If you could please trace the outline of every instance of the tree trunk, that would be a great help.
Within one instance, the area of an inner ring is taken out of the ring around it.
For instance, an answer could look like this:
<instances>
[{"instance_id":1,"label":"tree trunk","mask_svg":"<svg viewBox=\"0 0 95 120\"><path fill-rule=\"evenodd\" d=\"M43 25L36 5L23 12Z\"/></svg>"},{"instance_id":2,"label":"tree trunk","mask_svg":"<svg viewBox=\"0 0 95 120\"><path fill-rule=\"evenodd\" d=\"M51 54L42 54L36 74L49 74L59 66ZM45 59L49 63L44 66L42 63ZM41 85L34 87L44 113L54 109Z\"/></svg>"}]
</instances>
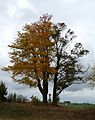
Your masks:
<instances>
[{"instance_id":1,"label":"tree trunk","mask_svg":"<svg viewBox=\"0 0 95 120\"><path fill-rule=\"evenodd\" d=\"M57 88L57 82L58 78L56 77L58 77L58 73L56 73L54 77L54 81L53 94L53 104L57 105L57 92L56 94ZM59 66L60 56L57 54L57 65L56 69L58 72Z\"/></svg>"},{"instance_id":2,"label":"tree trunk","mask_svg":"<svg viewBox=\"0 0 95 120\"><path fill-rule=\"evenodd\" d=\"M43 93L42 97L43 95L43 103L47 103L47 94L45 93Z\"/></svg>"},{"instance_id":3,"label":"tree trunk","mask_svg":"<svg viewBox=\"0 0 95 120\"><path fill-rule=\"evenodd\" d=\"M47 99L48 89L48 82L45 78L45 80L43 80L43 85L41 85L41 83L40 79L37 79L38 83L38 87L40 92L41 92L43 99L43 103L47 103Z\"/></svg>"},{"instance_id":4,"label":"tree trunk","mask_svg":"<svg viewBox=\"0 0 95 120\"><path fill-rule=\"evenodd\" d=\"M43 80L43 95L42 93L43 99L43 103L47 103L47 99L48 89L48 81L47 80Z\"/></svg>"},{"instance_id":5,"label":"tree trunk","mask_svg":"<svg viewBox=\"0 0 95 120\"><path fill-rule=\"evenodd\" d=\"M56 94L57 84L57 74L55 74L54 82L53 91L53 104L55 104L56 106L57 102L57 98L56 100L57 96Z\"/></svg>"}]
</instances>

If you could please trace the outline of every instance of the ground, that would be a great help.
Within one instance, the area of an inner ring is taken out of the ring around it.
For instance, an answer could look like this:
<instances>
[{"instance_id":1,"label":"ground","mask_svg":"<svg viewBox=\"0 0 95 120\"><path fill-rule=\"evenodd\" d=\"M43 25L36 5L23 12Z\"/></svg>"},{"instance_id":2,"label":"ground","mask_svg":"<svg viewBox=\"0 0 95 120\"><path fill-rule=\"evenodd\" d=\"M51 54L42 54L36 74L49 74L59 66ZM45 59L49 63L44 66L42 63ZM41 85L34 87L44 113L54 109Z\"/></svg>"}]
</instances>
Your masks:
<instances>
[{"instance_id":1,"label":"ground","mask_svg":"<svg viewBox=\"0 0 95 120\"><path fill-rule=\"evenodd\" d=\"M36 105L32 103L0 103L0 120L95 120L95 105L91 106L92 105L88 106L86 105L84 106L80 105L82 106L75 105L77 106L69 105L57 106L49 105L45 105L41 104L41 105L38 104Z\"/></svg>"}]
</instances>

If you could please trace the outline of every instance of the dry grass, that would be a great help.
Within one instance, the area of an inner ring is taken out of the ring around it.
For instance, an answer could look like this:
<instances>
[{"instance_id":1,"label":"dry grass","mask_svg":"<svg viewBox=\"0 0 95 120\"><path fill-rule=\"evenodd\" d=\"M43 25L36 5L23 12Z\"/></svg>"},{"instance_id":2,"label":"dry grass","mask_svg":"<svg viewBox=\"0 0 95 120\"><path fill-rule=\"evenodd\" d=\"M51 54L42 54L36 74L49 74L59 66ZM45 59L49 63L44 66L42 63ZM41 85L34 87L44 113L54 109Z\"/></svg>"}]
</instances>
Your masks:
<instances>
[{"instance_id":1,"label":"dry grass","mask_svg":"<svg viewBox=\"0 0 95 120\"><path fill-rule=\"evenodd\" d=\"M60 106L44 105L35 105L31 103L0 103L0 120L95 120L95 107L93 108L94 107L85 108L81 108L65 106Z\"/></svg>"}]
</instances>

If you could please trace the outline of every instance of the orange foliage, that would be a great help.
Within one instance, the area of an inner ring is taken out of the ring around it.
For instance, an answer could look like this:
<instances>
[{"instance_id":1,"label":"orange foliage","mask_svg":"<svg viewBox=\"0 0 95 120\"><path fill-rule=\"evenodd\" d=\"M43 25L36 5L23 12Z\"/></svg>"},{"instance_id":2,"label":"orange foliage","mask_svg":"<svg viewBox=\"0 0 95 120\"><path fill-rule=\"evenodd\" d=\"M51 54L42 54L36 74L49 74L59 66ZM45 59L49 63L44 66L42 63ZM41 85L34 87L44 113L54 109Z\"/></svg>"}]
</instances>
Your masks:
<instances>
[{"instance_id":1,"label":"orange foliage","mask_svg":"<svg viewBox=\"0 0 95 120\"><path fill-rule=\"evenodd\" d=\"M43 77L45 73L47 79L45 79L46 80L48 81L48 74L52 74L56 72L55 68L50 66L50 60L51 62L50 57L52 50L53 45L54 47L54 43L51 38L51 37L53 33L52 27L51 16L50 16L47 14L42 17L40 17L40 20L38 22L32 23L29 25L26 24L23 29L23 32L18 32L18 37L15 42L8 46L12 49L12 51L10 54L9 52L12 65L7 67L8 68L4 68L4 70L9 70L11 71L13 76L12 77L17 80L17 78L21 78L20 82L25 83L29 82L29 85L31 82L31 84L33 83L33 79L37 79L36 80L39 78L40 80L44 80L44 77ZM28 78L27 80L23 82L23 77L25 80L25 77L29 77ZM18 77L19 74L22 77ZM29 79L31 78L32 78L30 82Z\"/></svg>"}]
</instances>

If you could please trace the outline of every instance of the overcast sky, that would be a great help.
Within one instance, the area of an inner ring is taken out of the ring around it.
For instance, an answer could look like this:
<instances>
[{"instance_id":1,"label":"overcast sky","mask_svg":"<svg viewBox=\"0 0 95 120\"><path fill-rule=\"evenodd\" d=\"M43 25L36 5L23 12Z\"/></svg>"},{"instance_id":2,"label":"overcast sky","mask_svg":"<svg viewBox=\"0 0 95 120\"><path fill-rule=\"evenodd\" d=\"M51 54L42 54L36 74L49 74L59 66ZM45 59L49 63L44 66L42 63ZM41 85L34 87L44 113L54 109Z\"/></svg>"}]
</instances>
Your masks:
<instances>
[{"instance_id":1,"label":"overcast sky","mask_svg":"<svg viewBox=\"0 0 95 120\"><path fill-rule=\"evenodd\" d=\"M95 13L94 15L95 9L95 0L0 0L0 49L0 68L9 64L9 60L8 55L9 49L7 46L16 39L17 33L17 31L20 31L25 24L26 23L30 23L38 20L40 16L46 13L53 15L53 16L52 20L56 23L57 22L65 22L68 28L72 29L75 33L77 35L76 42L82 42L85 48L89 50L90 52L88 56L84 59L86 64L88 65L89 64L94 63L95 59L95 46L94 48L95 42L94 43L95 35ZM82 85L76 86L74 85L72 90L72 87L62 92L61 97L61 101L66 100L70 100L73 102L91 102L95 103L95 89L90 88L86 85ZM4 81L8 87L8 91L11 92L16 92L20 94L22 94L29 97L33 95L35 92L34 88L32 90L28 87L22 85L18 85L11 80L10 74L6 73L7 72L0 71L0 80ZM40 96L39 92L36 92L37 94L40 98Z\"/></svg>"}]
</instances>

